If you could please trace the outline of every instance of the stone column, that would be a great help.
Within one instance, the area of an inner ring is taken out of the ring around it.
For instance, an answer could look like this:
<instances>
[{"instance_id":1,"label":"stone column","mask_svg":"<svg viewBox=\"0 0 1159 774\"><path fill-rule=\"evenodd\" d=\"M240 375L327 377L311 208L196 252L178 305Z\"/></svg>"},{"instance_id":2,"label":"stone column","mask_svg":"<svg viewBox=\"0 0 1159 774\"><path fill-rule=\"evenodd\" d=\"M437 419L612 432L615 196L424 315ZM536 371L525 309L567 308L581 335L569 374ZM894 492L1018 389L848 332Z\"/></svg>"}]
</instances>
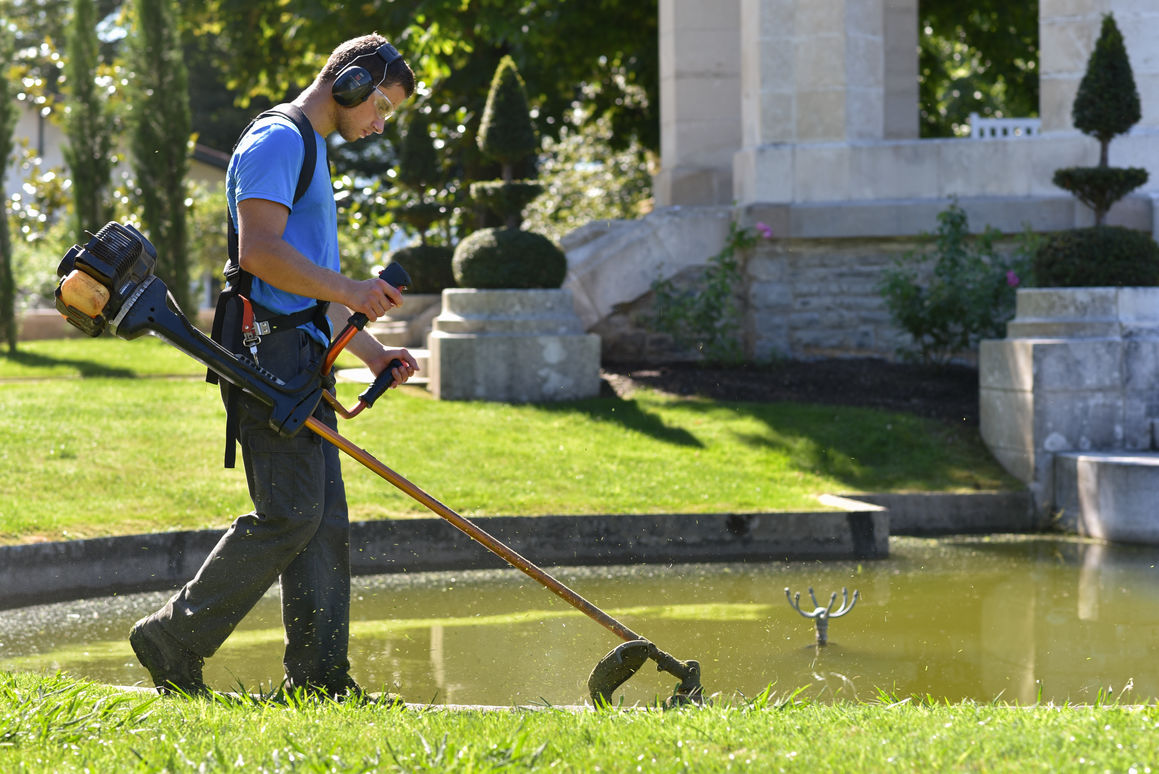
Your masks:
<instances>
[{"instance_id":1,"label":"stone column","mask_svg":"<svg viewBox=\"0 0 1159 774\"><path fill-rule=\"evenodd\" d=\"M732 197L732 156L741 144L740 110L739 43L740 7L736 1L710 2L703 0L659 0L660 117L661 123L661 171L654 177L654 194L658 206L729 204Z\"/></svg>"},{"instance_id":2,"label":"stone column","mask_svg":"<svg viewBox=\"0 0 1159 774\"><path fill-rule=\"evenodd\" d=\"M734 198L742 202L790 202L798 200L794 146L817 144L832 146L828 162L832 173L848 177L848 152L841 147L899 139L916 139L918 132L917 39L917 0L741 0L741 77L743 146L733 159Z\"/></svg>"}]
</instances>

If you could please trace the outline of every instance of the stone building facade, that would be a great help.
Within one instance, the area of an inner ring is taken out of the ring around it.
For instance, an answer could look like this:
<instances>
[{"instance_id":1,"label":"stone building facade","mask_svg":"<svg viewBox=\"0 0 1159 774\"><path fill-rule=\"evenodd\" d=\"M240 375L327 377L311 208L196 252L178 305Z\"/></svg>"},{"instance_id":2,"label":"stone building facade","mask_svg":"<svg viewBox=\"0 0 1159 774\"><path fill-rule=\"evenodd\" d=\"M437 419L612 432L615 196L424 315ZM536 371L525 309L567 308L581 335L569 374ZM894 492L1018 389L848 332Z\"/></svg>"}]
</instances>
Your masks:
<instances>
[{"instance_id":1,"label":"stone building facade","mask_svg":"<svg viewBox=\"0 0 1159 774\"><path fill-rule=\"evenodd\" d=\"M1154 233L1159 192L1159 13L1139 0L1040 0L1040 134L1006 139L918 139L917 0L738 0L714 4L693 0L660 0L661 110L661 169L654 179L657 210L641 221L593 224L565 240L570 269L567 282L587 328L601 334L606 359L663 358L666 343L641 327L653 280L683 275L689 281L725 241L729 219L771 225L775 236L746 255L743 278L747 352L751 357L892 356L905 335L892 327L876 289L881 269L936 229L938 213L957 200L976 232L992 227L1012 236L1028 228L1043 232L1090 224L1092 213L1050 181L1057 167L1097 164L1098 143L1072 128L1071 106L1105 13L1113 13L1124 36L1143 107L1143 118L1130 133L1112 142L1110 164L1147 167L1152 181L1113 209L1108 221Z\"/></svg>"}]
</instances>

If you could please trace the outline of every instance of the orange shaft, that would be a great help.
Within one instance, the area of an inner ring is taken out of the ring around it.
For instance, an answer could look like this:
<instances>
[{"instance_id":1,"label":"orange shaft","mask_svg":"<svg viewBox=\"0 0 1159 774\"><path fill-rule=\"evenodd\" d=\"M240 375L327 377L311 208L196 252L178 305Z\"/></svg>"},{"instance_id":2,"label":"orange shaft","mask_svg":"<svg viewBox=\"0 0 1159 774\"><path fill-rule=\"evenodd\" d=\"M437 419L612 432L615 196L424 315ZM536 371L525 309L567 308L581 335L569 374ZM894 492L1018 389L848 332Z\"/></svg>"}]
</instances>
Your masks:
<instances>
[{"instance_id":1,"label":"orange shaft","mask_svg":"<svg viewBox=\"0 0 1159 774\"><path fill-rule=\"evenodd\" d=\"M317 419L312 416L305 421L305 426L420 503L517 569L531 577L570 604L626 641L644 639L521 555L467 519L461 516L400 475Z\"/></svg>"},{"instance_id":2,"label":"orange shaft","mask_svg":"<svg viewBox=\"0 0 1159 774\"><path fill-rule=\"evenodd\" d=\"M358 333L359 329L353 325L348 324L331 345L327 352L323 363L320 369L320 373L324 375L328 373L333 365L337 357L355 335Z\"/></svg>"}]
</instances>

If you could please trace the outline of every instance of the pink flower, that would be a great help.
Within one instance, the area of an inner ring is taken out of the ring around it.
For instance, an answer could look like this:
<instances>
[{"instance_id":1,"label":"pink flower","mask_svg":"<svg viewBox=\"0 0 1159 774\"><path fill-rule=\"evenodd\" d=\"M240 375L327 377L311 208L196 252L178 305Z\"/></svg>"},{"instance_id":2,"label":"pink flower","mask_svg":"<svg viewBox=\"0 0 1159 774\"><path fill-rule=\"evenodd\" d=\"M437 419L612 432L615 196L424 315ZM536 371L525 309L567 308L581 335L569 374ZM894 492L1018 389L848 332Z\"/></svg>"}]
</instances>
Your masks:
<instances>
[{"instance_id":1,"label":"pink flower","mask_svg":"<svg viewBox=\"0 0 1159 774\"><path fill-rule=\"evenodd\" d=\"M1008 270L1006 274L1006 279L1008 286L1013 287L1017 287L1020 283L1020 279L1016 273L1012 270Z\"/></svg>"},{"instance_id":2,"label":"pink flower","mask_svg":"<svg viewBox=\"0 0 1159 774\"><path fill-rule=\"evenodd\" d=\"M764 239L773 239L773 231L771 227L762 222L756 222L755 227L761 234Z\"/></svg>"}]
</instances>

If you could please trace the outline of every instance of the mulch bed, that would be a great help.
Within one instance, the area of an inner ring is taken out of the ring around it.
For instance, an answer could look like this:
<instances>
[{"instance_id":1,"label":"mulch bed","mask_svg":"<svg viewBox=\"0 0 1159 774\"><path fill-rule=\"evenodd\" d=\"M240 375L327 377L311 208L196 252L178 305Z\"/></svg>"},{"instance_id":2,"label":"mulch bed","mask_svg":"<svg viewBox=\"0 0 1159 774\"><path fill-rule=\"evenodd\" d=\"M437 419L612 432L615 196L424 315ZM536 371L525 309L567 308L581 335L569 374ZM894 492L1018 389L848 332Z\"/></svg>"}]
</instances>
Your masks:
<instances>
[{"instance_id":1,"label":"mulch bed","mask_svg":"<svg viewBox=\"0 0 1159 774\"><path fill-rule=\"evenodd\" d=\"M606 385L617 394L626 395L640 385L675 395L703 397L716 400L760 402L785 401L868 407L908 412L957 424L978 425L978 373L976 369L959 365L938 366L894 362L870 358L854 358L811 361L781 361L768 365L744 365L732 367L712 367L693 363L641 364L605 364L601 372Z\"/></svg>"}]
</instances>

